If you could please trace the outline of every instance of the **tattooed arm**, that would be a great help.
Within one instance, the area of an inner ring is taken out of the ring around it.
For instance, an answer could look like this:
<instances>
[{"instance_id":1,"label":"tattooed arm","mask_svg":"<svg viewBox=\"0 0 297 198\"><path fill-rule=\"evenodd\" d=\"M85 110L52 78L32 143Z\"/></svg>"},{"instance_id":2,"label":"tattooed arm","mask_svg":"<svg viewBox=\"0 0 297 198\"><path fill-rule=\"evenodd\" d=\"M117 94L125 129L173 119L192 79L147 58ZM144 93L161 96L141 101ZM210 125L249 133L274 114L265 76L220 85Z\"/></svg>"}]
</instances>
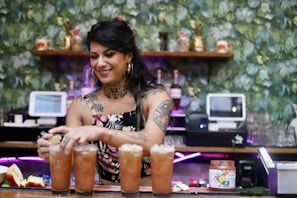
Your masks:
<instances>
[{"instance_id":1,"label":"tattooed arm","mask_svg":"<svg viewBox=\"0 0 297 198\"><path fill-rule=\"evenodd\" d=\"M160 144L164 143L164 139L169 121L172 108L173 104L171 99L166 90L158 88L158 89L151 90L147 92L143 99L142 115L145 120L145 126L143 130L132 133L130 132L128 133L124 131L112 131L112 137L108 143L113 146L117 146L123 143L135 143L143 146L144 150L144 155L149 155L149 151L150 147L154 144Z\"/></svg>"},{"instance_id":2,"label":"tattooed arm","mask_svg":"<svg viewBox=\"0 0 297 198\"><path fill-rule=\"evenodd\" d=\"M161 144L163 143L169 121L172 108L172 101L166 90L158 87L158 89L151 90L144 95L142 102L142 115L145 121L145 125L143 130L134 132L121 130L112 130L101 127L97 127L95 131L101 131L98 139L112 146L117 147L121 145L126 143L137 144L143 146L144 150L144 155L149 156L150 151L150 147L154 144ZM100 130L104 130L103 132Z\"/></svg>"}]
</instances>

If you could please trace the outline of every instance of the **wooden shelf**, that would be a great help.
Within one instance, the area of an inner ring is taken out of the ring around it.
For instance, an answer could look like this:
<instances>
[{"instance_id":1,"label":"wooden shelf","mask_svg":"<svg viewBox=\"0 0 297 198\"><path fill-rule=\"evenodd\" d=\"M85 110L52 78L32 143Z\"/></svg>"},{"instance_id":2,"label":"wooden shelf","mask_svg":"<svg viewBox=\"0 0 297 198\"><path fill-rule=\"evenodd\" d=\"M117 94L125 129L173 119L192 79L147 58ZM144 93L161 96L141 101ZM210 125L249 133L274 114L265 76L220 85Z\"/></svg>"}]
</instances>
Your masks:
<instances>
[{"instance_id":1,"label":"wooden shelf","mask_svg":"<svg viewBox=\"0 0 297 198\"><path fill-rule=\"evenodd\" d=\"M187 52L179 52L159 51L145 51L141 52L142 56L147 57L190 57L209 58L229 58L233 57L233 53L227 53L207 52L191 52L193 51ZM30 52L34 55L39 56L67 56L71 57L76 56L83 56L88 57L89 53L86 51L81 51L61 50L47 50L41 51L37 50L33 50Z\"/></svg>"},{"instance_id":2,"label":"wooden shelf","mask_svg":"<svg viewBox=\"0 0 297 198\"><path fill-rule=\"evenodd\" d=\"M258 147L241 147L243 148L237 147L209 147L191 146L176 146L176 149L174 150L181 152L193 152L212 153L258 153ZM297 154L297 148L290 148L270 147L265 147L268 152L269 153L282 154Z\"/></svg>"},{"instance_id":3,"label":"wooden shelf","mask_svg":"<svg viewBox=\"0 0 297 198\"><path fill-rule=\"evenodd\" d=\"M149 56L156 57L191 57L208 58L229 58L233 57L233 53L227 53L209 52L195 52L191 51L187 52L178 52L160 51L155 51L157 52L152 51L148 51L146 52L142 52L141 54L146 57L151 57Z\"/></svg>"},{"instance_id":4,"label":"wooden shelf","mask_svg":"<svg viewBox=\"0 0 297 198\"><path fill-rule=\"evenodd\" d=\"M87 57L89 56L89 52L85 51L79 51L63 50L41 50L43 51L39 50L33 50L30 52L34 55L39 56L66 56L70 57L77 56L83 56Z\"/></svg>"},{"instance_id":5,"label":"wooden shelf","mask_svg":"<svg viewBox=\"0 0 297 198\"><path fill-rule=\"evenodd\" d=\"M213 153L258 153L257 147L244 147L240 148L234 147L209 147L189 146L176 146L175 145L176 151L183 152L192 152ZM30 149L37 149L37 145L36 142L18 142L10 141L12 142L6 141L8 142L0 142L0 148L9 148ZM270 153L281 154L281 153L290 154L297 154L297 148L285 148L269 147L265 147L269 154Z\"/></svg>"}]
</instances>

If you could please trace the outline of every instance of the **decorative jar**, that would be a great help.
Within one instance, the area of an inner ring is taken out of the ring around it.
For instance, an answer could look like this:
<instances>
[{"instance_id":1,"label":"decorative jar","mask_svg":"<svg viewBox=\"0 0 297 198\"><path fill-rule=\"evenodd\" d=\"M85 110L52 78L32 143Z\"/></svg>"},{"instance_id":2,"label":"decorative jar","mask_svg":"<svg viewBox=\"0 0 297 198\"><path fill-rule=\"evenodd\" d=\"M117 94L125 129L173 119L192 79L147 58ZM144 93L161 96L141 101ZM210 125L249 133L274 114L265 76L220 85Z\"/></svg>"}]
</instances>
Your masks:
<instances>
[{"instance_id":1,"label":"decorative jar","mask_svg":"<svg viewBox=\"0 0 297 198\"><path fill-rule=\"evenodd\" d=\"M74 51L81 51L82 49L82 43L83 39L80 33L80 29L76 28L73 30L72 31L72 36L73 34L71 41L71 49Z\"/></svg>"},{"instance_id":2,"label":"decorative jar","mask_svg":"<svg viewBox=\"0 0 297 198\"><path fill-rule=\"evenodd\" d=\"M79 35L74 35L71 40L71 47L73 51L81 51L82 49L82 42L83 40L81 36Z\"/></svg>"},{"instance_id":3,"label":"decorative jar","mask_svg":"<svg viewBox=\"0 0 297 198\"><path fill-rule=\"evenodd\" d=\"M71 48L71 42L72 36L70 35L66 35L65 37L64 35L63 42L63 47L61 47L65 50L70 50Z\"/></svg>"},{"instance_id":4,"label":"decorative jar","mask_svg":"<svg viewBox=\"0 0 297 198\"><path fill-rule=\"evenodd\" d=\"M178 34L179 36L177 44L178 46L178 51L183 52L185 52L189 51L189 38L187 36L185 32L181 31Z\"/></svg>"},{"instance_id":5,"label":"decorative jar","mask_svg":"<svg viewBox=\"0 0 297 198\"><path fill-rule=\"evenodd\" d=\"M198 52L200 52L204 51L204 40L202 36L203 26L201 23L198 25L195 23L195 34L192 40L192 50Z\"/></svg>"}]
</instances>

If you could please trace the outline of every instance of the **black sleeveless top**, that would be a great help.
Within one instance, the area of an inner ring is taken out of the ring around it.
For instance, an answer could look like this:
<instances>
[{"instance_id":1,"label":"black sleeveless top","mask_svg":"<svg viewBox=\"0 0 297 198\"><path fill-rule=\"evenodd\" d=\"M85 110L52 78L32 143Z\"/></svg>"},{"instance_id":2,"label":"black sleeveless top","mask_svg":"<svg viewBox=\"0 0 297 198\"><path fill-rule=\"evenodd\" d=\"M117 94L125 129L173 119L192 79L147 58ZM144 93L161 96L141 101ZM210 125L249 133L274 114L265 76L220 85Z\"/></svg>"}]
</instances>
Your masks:
<instances>
[{"instance_id":1,"label":"black sleeveless top","mask_svg":"<svg viewBox=\"0 0 297 198\"><path fill-rule=\"evenodd\" d=\"M94 125L101 126L112 129L116 130L120 130L133 132L135 131L137 122L136 117L136 113L135 108L133 111L129 112L111 114L105 115L107 114L101 114L94 111L92 100L88 100L88 94L82 97L85 102L91 107L93 114L93 119L92 124ZM94 142L98 147L97 164L97 168L100 178L110 181L115 182L120 182L120 175L118 157L118 149L104 143L100 141L96 141ZM151 168L150 161L149 157L144 157L142 161L141 177L145 177L151 175Z\"/></svg>"}]
</instances>

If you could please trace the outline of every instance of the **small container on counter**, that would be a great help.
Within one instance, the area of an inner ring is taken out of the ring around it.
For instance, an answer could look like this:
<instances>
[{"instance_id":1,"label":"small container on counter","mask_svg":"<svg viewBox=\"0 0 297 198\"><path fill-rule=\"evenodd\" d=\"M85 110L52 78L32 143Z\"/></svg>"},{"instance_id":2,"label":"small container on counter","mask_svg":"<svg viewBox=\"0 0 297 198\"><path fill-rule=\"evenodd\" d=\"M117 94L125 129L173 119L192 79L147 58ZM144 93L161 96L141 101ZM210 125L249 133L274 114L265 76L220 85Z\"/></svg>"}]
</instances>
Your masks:
<instances>
[{"instance_id":1,"label":"small container on counter","mask_svg":"<svg viewBox=\"0 0 297 198\"><path fill-rule=\"evenodd\" d=\"M210 190L225 191L232 191L235 189L236 185L236 169L234 163L234 161L230 160L211 160L209 170L209 188Z\"/></svg>"}]
</instances>

